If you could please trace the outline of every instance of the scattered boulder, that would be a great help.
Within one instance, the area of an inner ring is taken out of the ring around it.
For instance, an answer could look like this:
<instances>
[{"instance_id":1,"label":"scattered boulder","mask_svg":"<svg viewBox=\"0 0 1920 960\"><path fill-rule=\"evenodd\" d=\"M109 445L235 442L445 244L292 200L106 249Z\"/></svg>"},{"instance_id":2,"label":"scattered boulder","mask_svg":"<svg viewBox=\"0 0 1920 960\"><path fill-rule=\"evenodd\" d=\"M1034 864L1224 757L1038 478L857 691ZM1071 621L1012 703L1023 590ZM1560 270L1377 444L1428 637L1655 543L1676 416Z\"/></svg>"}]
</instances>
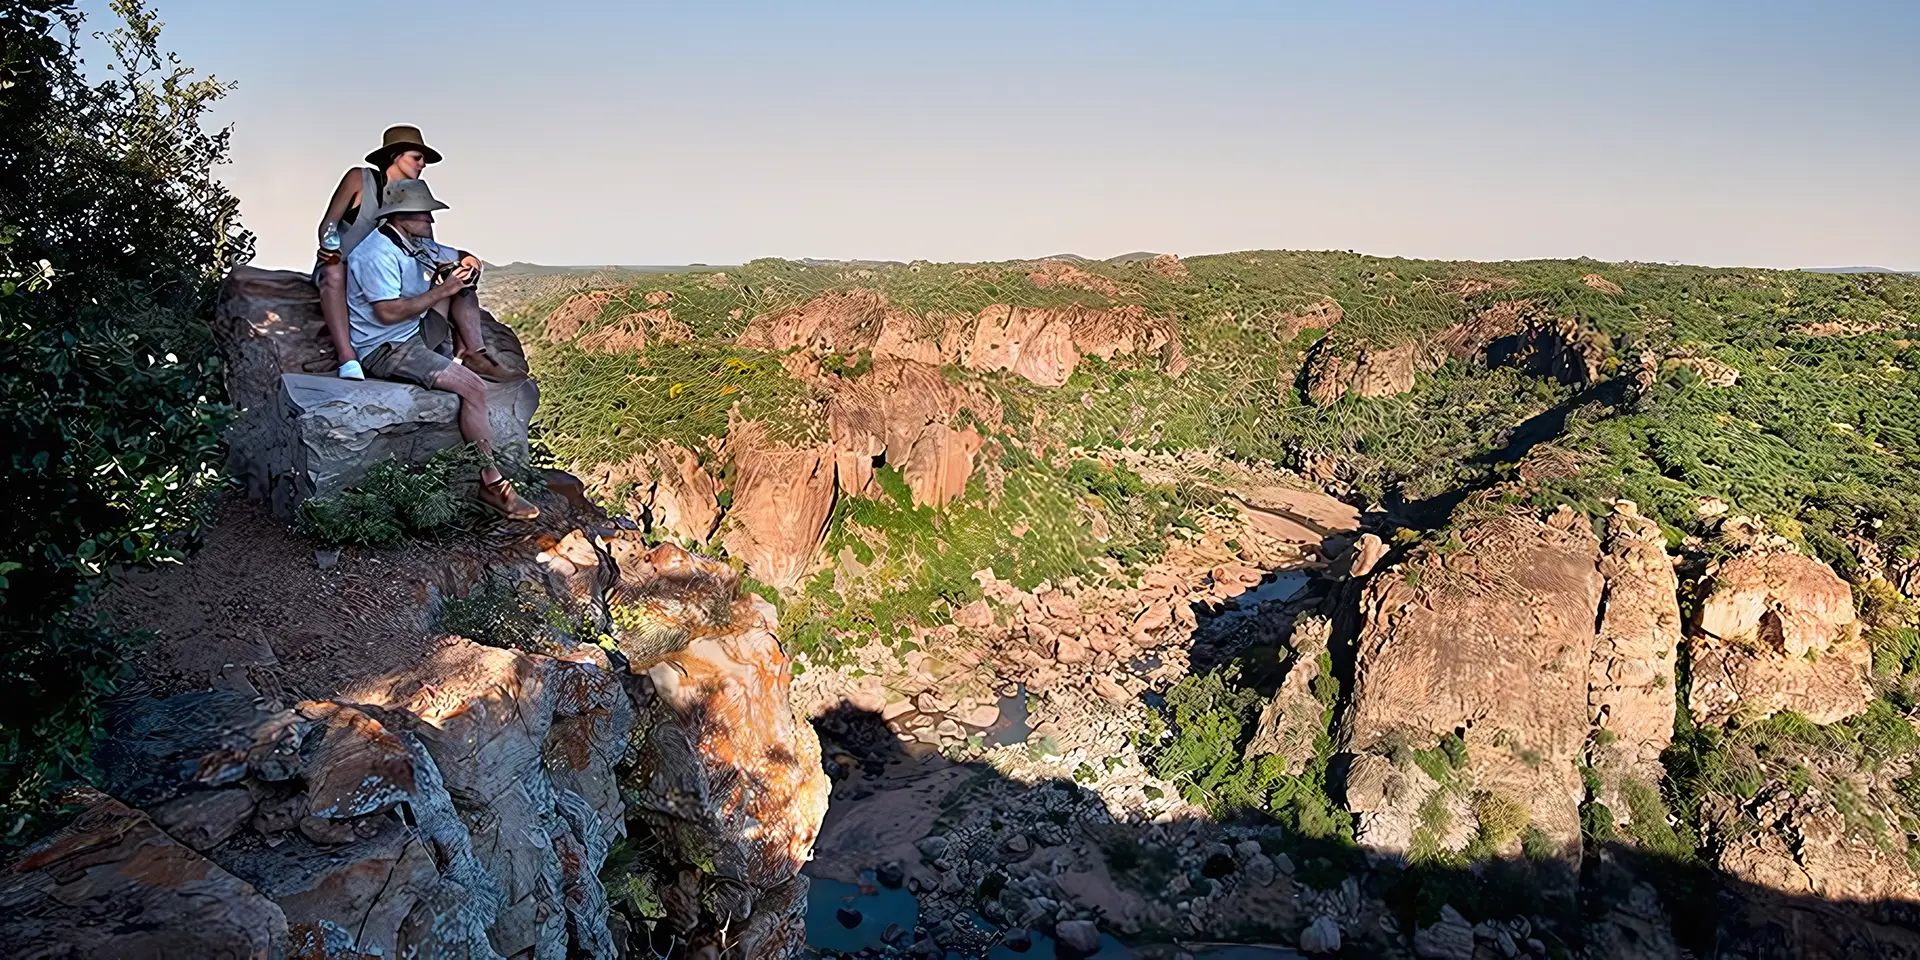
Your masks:
<instances>
[{"instance_id":1,"label":"scattered boulder","mask_svg":"<svg viewBox=\"0 0 1920 960\"><path fill-rule=\"evenodd\" d=\"M1736 716L1757 718L1792 709L1816 723L1831 723L1863 712L1873 696L1866 675L1871 653L1856 620L1850 587L1823 562L1799 554L1779 538L1761 538L1738 555L1709 570L1707 592L1696 615L1690 647L1691 681L1688 703L1697 723L1723 723Z\"/></svg>"},{"instance_id":2,"label":"scattered boulder","mask_svg":"<svg viewBox=\"0 0 1920 960\"><path fill-rule=\"evenodd\" d=\"M1474 929L1451 904L1442 906L1440 918L1435 924L1417 929L1413 938L1414 954L1424 960L1474 960Z\"/></svg>"},{"instance_id":3,"label":"scattered boulder","mask_svg":"<svg viewBox=\"0 0 1920 960\"><path fill-rule=\"evenodd\" d=\"M1313 920L1300 934L1299 945L1301 952L1309 954L1337 954L1342 948L1342 934L1338 923L1332 916L1322 915Z\"/></svg>"},{"instance_id":4,"label":"scattered boulder","mask_svg":"<svg viewBox=\"0 0 1920 960\"><path fill-rule=\"evenodd\" d=\"M610 291L601 290L574 294L548 314L543 327L543 338L550 343L559 343L571 341L577 336L582 326L598 317L610 301L612 295Z\"/></svg>"},{"instance_id":5,"label":"scattered boulder","mask_svg":"<svg viewBox=\"0 0 1920 960\"><path fill-rule=\"evenodd\" d=\"M1582 276L1581 281L1584 285L1610 295L1620 295L1623 291L1619 285L1596 273L1590 273Z\"/></svg>"},{"instance_id":6,"label":"scattered boulder","mask_svg":"<svg viewBox=\"0 0 1920 960\"><path fill-rule=\"evenodd\" d=\"M1833 903L1902 903L1920 917L1920 880L1908 863L1905 849L1911 841L1900 830L1891 830L1881 837L1865 838L1824 791L1809 791L1797 797L1784 791L1765 798L1752 808L1751 816L1760 829L1742 831L1719 852L1718 866L1733 878L1782 895L1814 898ZM1857 782L1846 785L1855 797L1866 793Z\"/></svg>"},{"instance_id":7,"label":"scattered boulder","mask_svg":"<svg viewBox=\"0 0 1920 960\"><path fill-rule=\"evenodd\" d=\"M1100 950L1101 938L1096 922L1089 920L1067 920L1055 925L1055 937L1062 946L1083 956L1090 956Z\"/></svg>"}]
</instances>

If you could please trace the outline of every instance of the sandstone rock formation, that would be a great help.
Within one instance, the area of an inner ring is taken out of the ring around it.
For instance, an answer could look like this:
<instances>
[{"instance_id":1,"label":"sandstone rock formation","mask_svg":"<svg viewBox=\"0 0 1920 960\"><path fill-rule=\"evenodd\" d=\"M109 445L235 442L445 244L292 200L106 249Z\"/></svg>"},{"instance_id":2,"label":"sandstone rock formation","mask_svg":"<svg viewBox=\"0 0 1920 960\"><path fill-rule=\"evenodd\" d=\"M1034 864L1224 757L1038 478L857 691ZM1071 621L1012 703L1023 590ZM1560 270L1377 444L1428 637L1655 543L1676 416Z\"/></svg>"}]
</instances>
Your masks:
<instances>
[{"instance_id":1,"label":"sandstone rock formation","mask_svg":"<svg viewBox=\"0 0 1920 960\"><path fill-rule=\"evenodd\" d=\"M330 955L566 956L613 957L605 899L597 874L612 842L624 833L622 801L614 787L613 767L622 757L632 711L606 664L515 653L453 638L415 672L393 677L358 703L311 701L274 711L229 691L198 692L132 704L112 723L104 756L110 791L149 806L180 840L203 844L190 854L197 871L243 879L280 915L294 952L322 947ZM154 923L186 923L188 918L156 906Z\"/></svg>"},{"instance_id":2,"label":"sandstone rock formation","mask_svg":"<svg viewBox=\"0 0 1920 960\"><path fill-rule=\"evenodd\" d=\"M1634 778L1651 787L1666 775L1659 758L1671 739L1676 709L1675 694L1677 657L1683 631L1678 603L1678 582L1659 525L1639 514L1634 504L1620 500L1608 520L1608 534L1601 562L1608 585L1589 665L1588 712L1596 732L1588 763L1602 775L1601 800L1624 822L1630 806L1620 795L1622 778Z\"/></svg>"},{"instance_id":3,"label":"sandstone rock formation","mask_svg":"<svg viewBox=\"0 0 1920 960\"><path fill-rule=\"evenodd\" d=\"M1464 773L1475 790L1503 796L1527 807L1531 822L1560 849L1577 858L1580 838L1578 808L1585 790L1575 766L1587 735L1587 671L1604 583L1599 566L1599 545L1583 517L1564 509L1549 523L1511 514L1463 531L1464 548L1444 555L1431 549L1417 552L1403 568L1376 573L1364 596L1351 697L1340 725L1340 746L1351 753L1386 755L1399 743L1427 749L1448 734L1459 735L1467 747ZM1411 791L1385 797L1387 808L1362 811L1357 836L1372 847L1378 843L1375 821L1405 823L1426 799Z\"/></svg>"},{"instance_id":4,"label":"sandstone rock formation","mask_svg":"<svg viewBox=\"0 0 1920 960\"><path fill-rule=\"evenodd\" d=\"M636 701L641 711L631 761L636 776L625 784L632 822L647 833L639 839L662 850L652 883L681 893L665 898L668 926L697 952L708 946L740 958L788 956L802 945L807 880L798 873L809 857L826 809L828 787L816 734L789 701L790 668L775 636L774 610L759 597L740 597L736 577L723 565L664 548L649 555L654 575L638 587L634 602L666 599L696 583L705 602L682 612L677 621L694 636L685 647L651 661L630 660Z\"/></svg>"},{"instance_id":5,"label":"sandstone rock formation","mask_svg":"<svg viewBox=\"0 0 1920 960\"><path fill-rule=\"evenodd\" d=\"M336 696L291 704L223 687L126 701L113 712L100 758L110 798L0 880L0 941L9 956L74 956L611 958L621 954L601 874L613 846L635 828L702 854L673 862L643 855L627 869L717 868L693 912L672 915L682 937L730 946L729 957L788 957L806 886L797 878L825 808L817 741L789 704L789 665L773 638L772 610L757 599L742 600L734 571L667 545L652 549L595 515L560 537L546 529L567 522L556 508L521 543L470 552L488 557L475 568L441 572L469 585L485 570L540 585L572 620L613 602L636 613L618 633L621 657L532 635L520 639L553 655L422 636L419 660L335 687Z\"/></svg>"},{"instance_id":6,"label":"sandstone rock formation","mask_svg":"<svg viewBox=\"0 0 1920 960\"><path fill-rule=\"evenodd\" d=\"M1136 291L1130 290L1111 280L1085 270L1066 260L1050 259L1041 261L1035 269L1026 276L1037 288L1068 287L1087 290L1111 298L1118 298L1137 295ZM1185 273L1183 264L1180 269L1181 275Z\"/></svg>"},{"instance_id":7,"label":"sandstone rock formation","mask_svg":"<svg viewBox=\"0 0 1920 960\"><path fill-rule=\"evenodd\" d=\"M870 351L875 358L892 358L930 364L953 363L975 371L1007 371L1043 386L1062 386L1086 353L1109 359L1121 355L1158 355L1162 371L1177 377L1187 365L1177 332L1169 321L1152 318L1138 305L1104 308L1076 306L1037 309L1005 304L990 305L976 315L939 314L920 317L888 306L881 294L865 290L827 292L792 309L753 318L739 338L740 345L772 350L806 348L819 352Z\"/></svg>"},{"instance_id":8,"label":"sandstone rock formation","mask_svg":"<svg viewBox=\"0 0 1920 960\"><path fill-rule=\"evenodd\" d=\"M878 461L899 468L917 505L942 506L963 494L984 439L975 425L959 426L963 416L989 428L998 426L1002 415L998 399L980 387L950 383L936 367L913 360L877 359L870 371L856 379L838 381L825 411L834 451L836 473L841 492L855 496L874 496L873 471Z\"/></svg>"},{"instance_id":9,"label":"sandstone rock formation","mask_svg":"<svg viewBox=\"0 0 1920 960\"><path fill-rule=\"evenodd\" d=\"M732 502L723 521L721 536L730 554L742 559L757 578L782 590L795 586L813 570L832 510L836 492L834 451L828 444L800 449L770 441L760 425L744 421L730 429L726 445L736 471Z\"/></svg>"},{"instance_id":10,"label":"sandstone rock formation","mask_svg":"<svg viewBox=\"0 0 1920 960\"><path fill-rule=\"evenodd\" d=\"M1691 645L1691 687L1688 701L1697 723L1722 723L1733 717L1762 717L1791 709L1817 723L1828 723L1859 714L1873 697L1865 676L1871 654L1857 624L1850 589L1824 562L1800 555L1778 538L1764 538L1708 572L1708 590L1696 617Z\"/></svg>"},{"instance_id":11,"label":"sandstone rock formation","mask_svg":"<svg viewBox=\"0 0 1920 960\"><path fill-rule=\"evenodd\" d=\"M645 521L649 527L677 538L700 543L708 542L721 518L717 482L693 452L668 439L649 452L637 454L623 462L599 464L587 477L595 489L632 516Z\"/></svg>"},{"instance_id":12,"label":"sandstone rock formation","mask_svg":"<svg viewBox=\"0 0 1920 960\"><path fill-rule=\"evenodd\" d=\"M304 273L236 267L223 284L213 324L226 362L229 393L240 414L227 434L229 469L244 482L250 496L269 502L277 514L287 517L301 499L332 494L358 481L368 467L387 456L413 462L461 442L456 419L459 401L454 395L397 383L342 381L332 374L337 364L321 318L317 290ZM501 451L524 453L529 425L538 402L538 389L530 379L490 386L489 418ZM488 349L509 369L527 370L524 352L512 331L486 314L482 328Z\"/></svg>"},{"instance_id":13,"label":"sandstone rock formation","mask_svg":"<svg viewBox=\"0 0 1920 960\"><path fill-rule=\"evenodd\" d=\"M584 292L573 295L549 313L544 323L543 338L550 343L568 342L575 338L583 325L597 318L611 300L611 292L602 290Z\"/></svg>"},{"instance_id":14,"label":"sandstone rock formation","mask_svg":"<svg viewBox=\"0 0 1920 960\"><path fill-rule=\"evenodd\" d=\"M1256 730L1245 751L1248 760L1263 755L1277 755L1285 759L1285 773L1297 775L1314 756L1317 737L1324 728L1321 718L1327 707L1313 692L1313 682L1321 676L1320 654L1325 651L1332 626L1325 618L1311 617L1296 622L1289 644L1291 650L1283 680L1273 699L1264 707L1257 723Z\"/></svg>"},{"instance_id":15,"label":"sandstone rock formation","mask_svg":"<svg viewBox=\"0 0 1920 960\"><path fill-rule=\"evenodd\" d=\"M109 798L100 798L63 830L27 849L0 885L0 953L21 960L47 960L70 957L202 957L226 960L268 960L285 956L287 919L279 907L247 883L164 834L145 814Z\"/></svg>"},{"instance_id":16,"label":"sandstone rock formation","mask_svg":"<svg viewBox=\"0 0 1920 960\"><path fill-rule=\"evenodd\" d=\"M1336 335L1324 336L1311 347L1301 370L1301 390L1310 403L1324 407L1346 396L1387 397L1411 391L1417 374L1438 369L1450 360L1517 368L1533 376L1552 377L1570 385L1590 385L1603 379L1612 344L1610 338L1571 319L1549 315L1532 301L1504 301L1478 310L1468 319L1421 339L1391 344L1352 342ZM1337 307L1320 315L1338 319ZM1318 325L1319 319L1298 326Z\"/></svg>"}]
</instances>

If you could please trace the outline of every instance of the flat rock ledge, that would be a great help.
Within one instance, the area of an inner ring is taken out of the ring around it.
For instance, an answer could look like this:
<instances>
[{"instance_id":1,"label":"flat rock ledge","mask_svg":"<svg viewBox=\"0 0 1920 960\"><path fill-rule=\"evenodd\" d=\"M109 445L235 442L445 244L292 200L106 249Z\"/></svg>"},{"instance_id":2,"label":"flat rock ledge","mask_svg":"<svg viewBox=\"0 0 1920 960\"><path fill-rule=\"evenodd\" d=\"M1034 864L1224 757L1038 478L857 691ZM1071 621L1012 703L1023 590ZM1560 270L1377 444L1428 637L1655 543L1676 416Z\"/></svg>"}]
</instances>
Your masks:
<instances>
[{"instance_id":1,"label":"flat rock ledge","mask_svg":"<svg viewBox=\"0 0 1920 960\"><path fill-rule=\"evenodd\" d=\"M228 433L228 470L243 480L249 495L268 503L284 519L305 499L332 495L359 482L369 467L389 457L414 464L462 442L457 423L460 400L452 394L394 382L342 380L335 376L336 356L325 331L317 290L305 274L240 266L224 282L214 325L226 360L229 393L239 413ZM490 385L489 417L499 451L508 456L523 456L540 393L532 380ZM494 354L507 367L526 370L524 351L513 332L487 314L483 334Z\"/></svg>"}]
</instances>

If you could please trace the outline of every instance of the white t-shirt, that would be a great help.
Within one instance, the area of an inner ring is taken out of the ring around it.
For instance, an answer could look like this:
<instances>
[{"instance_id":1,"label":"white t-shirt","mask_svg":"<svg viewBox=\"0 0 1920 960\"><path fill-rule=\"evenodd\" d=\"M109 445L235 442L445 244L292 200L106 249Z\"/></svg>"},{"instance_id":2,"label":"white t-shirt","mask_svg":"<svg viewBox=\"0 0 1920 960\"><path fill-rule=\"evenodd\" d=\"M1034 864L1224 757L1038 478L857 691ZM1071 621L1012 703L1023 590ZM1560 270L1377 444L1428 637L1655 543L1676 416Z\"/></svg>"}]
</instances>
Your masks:
<instances>
[{"instance_id":1,"label":"white t-shirt","mask_svg":"<svg viewBox=\"0 0 1920 960\"><path fill-rule=\"evenodd\" d=\"M400 248L382 231L377 230L357 245L347 259L350 338L356 352L363 358L380 345L404 340L415 333L424 314L395 324L382 324L373 313L373 302L414 297L433 287L433 273L426 264ZM436 263L455 262L459 257L458 250L428 239L412 239L413 244Z\"/></svg>"}]
</instances>

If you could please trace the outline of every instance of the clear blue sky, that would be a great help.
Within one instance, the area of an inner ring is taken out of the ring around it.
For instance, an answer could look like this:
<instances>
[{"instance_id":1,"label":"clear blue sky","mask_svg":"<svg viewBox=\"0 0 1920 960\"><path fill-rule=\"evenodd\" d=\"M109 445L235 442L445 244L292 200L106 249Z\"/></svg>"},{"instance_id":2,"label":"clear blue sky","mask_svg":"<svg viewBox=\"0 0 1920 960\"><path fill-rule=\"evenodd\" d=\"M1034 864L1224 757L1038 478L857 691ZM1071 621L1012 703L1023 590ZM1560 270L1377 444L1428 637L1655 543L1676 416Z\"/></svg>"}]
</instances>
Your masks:
<instances>
[{"instance_id":1,"label":"clear blue sky","mask_svg":"<svg viewBox=\"0 0 1920 960\"><path fill-rule=\"evenodd\" d=\"M165 41L191 64L240 85L219 116L236 127L235 165L226 171L267 265L305 266L327 191L391 122L416 122L448 159L427 176L448 203L440 236L500 263L725 263L760 256L967 260L1154 250L1192 254L1251 248L1351 249L1389 255L1485 259L1569 256L1772 266L1869 264L1920 270L1920 0L1785 2L1219 2L626 2L575 0L417 4L267 0L153 0L167 26Z\"/></svg>"}]
</instances>

